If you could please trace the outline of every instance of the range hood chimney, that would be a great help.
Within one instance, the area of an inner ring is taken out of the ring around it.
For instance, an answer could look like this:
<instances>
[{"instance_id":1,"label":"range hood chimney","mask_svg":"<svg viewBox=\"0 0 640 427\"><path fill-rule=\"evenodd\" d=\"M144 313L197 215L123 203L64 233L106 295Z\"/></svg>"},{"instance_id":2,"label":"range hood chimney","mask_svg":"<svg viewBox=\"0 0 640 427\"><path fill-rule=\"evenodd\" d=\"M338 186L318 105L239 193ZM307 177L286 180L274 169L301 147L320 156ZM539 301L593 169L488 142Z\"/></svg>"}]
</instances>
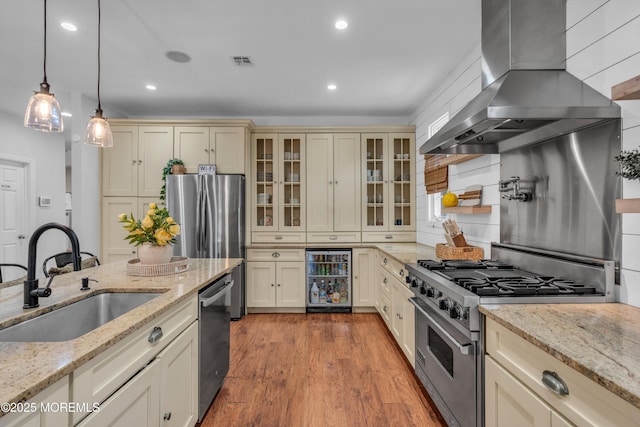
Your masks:
<instances>
[{"instance_id":1,"label":"range hood chimney","mask_svg":"<svg viewBox=\"0 0 640 427\"><path fill-rule=\"evenodd\" d=\"M619 106L572 75L565 71L566 51L566 0L482 0L482 92L464 107L420 148L421 154L476 154L504 152L549 139L597 124L604 120L621 118Z\"/></svg>"}]
</instances>

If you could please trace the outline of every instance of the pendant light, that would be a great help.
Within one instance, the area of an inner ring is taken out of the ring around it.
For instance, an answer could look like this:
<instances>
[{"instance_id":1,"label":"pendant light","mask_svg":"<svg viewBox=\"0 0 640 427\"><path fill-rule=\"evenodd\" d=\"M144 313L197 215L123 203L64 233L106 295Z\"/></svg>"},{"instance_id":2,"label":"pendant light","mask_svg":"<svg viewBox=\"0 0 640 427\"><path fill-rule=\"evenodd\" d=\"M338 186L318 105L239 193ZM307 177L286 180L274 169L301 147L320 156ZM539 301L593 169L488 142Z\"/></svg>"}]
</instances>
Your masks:
<instances>
[{"instance_id":1,"label":"pendant light","mask_svg":"<svg viewBox=\"0 0 640 427\"><path fill-rule=\"evenodd\" d=\"M95 116L92 116L87 126L84 139L84 144L100 147L112 147L113 145L112 133L108 122L103 116L103 112L101 108L100 91L100 80L101 36L101 0L98 0L98 74L97 87L98 107L95 111Z\"/></svg>"},{"instance_id":2,"label":"pendant light","mask_svg":"<svg viewBox=\"0 0 640 427\"><path fill-rule=\"evenodd\" d=\"M58 102L50 91L50 87L47 82L46 71L46 22L47 24L46 13L47 9L46 4L46 0L44 0L44 75L42 83L40 85L40 91L35 93L30 99L25 113L24 122L24 126L30 128L40 131L47 132L63 132L63 121L60 106Z\"/></svg>"}]
</instances>

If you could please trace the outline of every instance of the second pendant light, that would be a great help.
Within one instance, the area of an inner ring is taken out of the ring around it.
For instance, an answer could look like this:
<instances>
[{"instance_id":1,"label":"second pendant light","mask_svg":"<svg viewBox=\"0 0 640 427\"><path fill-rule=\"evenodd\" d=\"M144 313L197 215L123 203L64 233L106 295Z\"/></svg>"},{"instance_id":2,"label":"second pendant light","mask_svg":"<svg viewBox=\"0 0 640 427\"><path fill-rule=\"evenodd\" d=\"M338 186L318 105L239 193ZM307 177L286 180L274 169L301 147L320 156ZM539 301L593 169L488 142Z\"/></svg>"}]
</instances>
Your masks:
<instances>
[{"instance_id":1,"label":"second pendant light","mask_svg":"<svg viewBox=\"0 0 640 427\"><path fill-rule=\"evenodd\" d=\"M89 122L85 133L84 140L84 144L100 147L113 147L113 140L110 126L106 119L103 116L103 112L101 108L100 87L101 33L101 0L98 0L98 74L97 87L98 107Z\"/></svg>"}]
</instances>

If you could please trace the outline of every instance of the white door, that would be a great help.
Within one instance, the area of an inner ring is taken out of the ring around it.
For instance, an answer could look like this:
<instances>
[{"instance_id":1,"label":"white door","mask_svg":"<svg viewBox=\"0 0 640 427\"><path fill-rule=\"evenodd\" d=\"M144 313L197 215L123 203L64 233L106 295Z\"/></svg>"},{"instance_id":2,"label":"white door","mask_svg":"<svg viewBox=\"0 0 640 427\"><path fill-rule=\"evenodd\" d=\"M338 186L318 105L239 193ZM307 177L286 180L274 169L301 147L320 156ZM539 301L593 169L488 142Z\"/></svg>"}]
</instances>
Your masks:
<instances>
[{"instance_id":1,"label":"white door","mask_svg":"<svg viewBox=\"0 0 640 427\"><path fill-rule=\"evenodd\" d=\"M26 213L25 180L26 175L25 166L18 163L6 160L0 160L0 263L17 263L26 266L26 252L27 248L25 224ZM23 276L25 272L14 268L8 268L3 271L3 280L7 281Z\"/></svg>"}]
</instances>

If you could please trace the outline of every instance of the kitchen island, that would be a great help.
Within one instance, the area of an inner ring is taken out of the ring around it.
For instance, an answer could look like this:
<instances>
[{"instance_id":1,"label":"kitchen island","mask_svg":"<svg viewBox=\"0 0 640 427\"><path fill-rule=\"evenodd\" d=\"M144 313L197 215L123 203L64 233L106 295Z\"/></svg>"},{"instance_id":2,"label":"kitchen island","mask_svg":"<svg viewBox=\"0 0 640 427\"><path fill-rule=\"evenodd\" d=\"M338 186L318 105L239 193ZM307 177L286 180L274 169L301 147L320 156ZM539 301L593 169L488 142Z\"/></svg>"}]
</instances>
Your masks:
<instances>
[{"instance_id":1,"label":"kitchen island","mask_svg":"<svg viewBox=\"0 0 640 427\"><path fill-rule=\"evenodd\" d=\"M615 303L597 304L509 304L481 305L480 310L486 317L486 361L485 378L487 395L487 416L491 416L491 409L501 407L492 400L491 391L502 387L498 380L492 383L489 366L495 361L498 366L500 378L515 377L516 381L525 385L558 412L574 423L588 422L598 425L618 425L619 421L637 423L640 415L640 309L628 305ZM568 387L568 394L555 395L543 385L541 379L544 375L542 369L558 372ZM600 405L610 408L605 414L597 409Z\"/></svg>"},{"instance_id":2,"label":"kitchen island","mask_svg":"<svg viewBox=\"0 0 640 427\"><path fill-rule=\"evenodd\" d=\"M24 402L123 340L153 320L164 315L188 300L196 297L199 290L230 271L241 263L242 259L190 259L188 270L174 275L147 277L130 276L126 274L126 263L121 261L55 277L51 285L52 293L49 298L40 298L40 308L23 310L23 287L19 285L0 289L0 329L4 328L98 293L113 292L152 292L159 293L158 297L73 340L58 342L0 342L0 402ZM80 291L82 276L98 281L89 281L90 291ZM44 278L39 285L45 287Z\"/></svg>"}]
</instances>

